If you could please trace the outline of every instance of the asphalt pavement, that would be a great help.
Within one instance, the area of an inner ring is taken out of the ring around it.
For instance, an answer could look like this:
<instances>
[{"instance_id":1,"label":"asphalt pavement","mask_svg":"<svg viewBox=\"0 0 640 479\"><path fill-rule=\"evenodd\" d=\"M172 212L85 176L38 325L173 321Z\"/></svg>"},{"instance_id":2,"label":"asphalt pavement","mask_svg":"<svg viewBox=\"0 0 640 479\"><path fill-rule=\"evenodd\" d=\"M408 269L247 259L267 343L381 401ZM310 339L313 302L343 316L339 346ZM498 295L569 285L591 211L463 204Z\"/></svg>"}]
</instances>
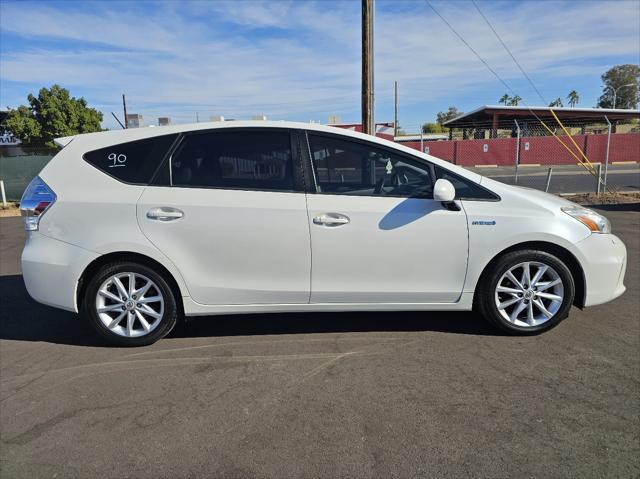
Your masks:
<instances>
[{"instance_id":1,"label":"asphalt pavement","mask_svg":"<svg viewBox=\"0 0 640 479\"><path fill-rule=\"evenodd\" d=\"M18 269L22 235L19 218L0 218L0 478L76 477L126 478L251 477L277 478L496 477L640 477L640 234L640 204L607 207L614 231L626 242L630 260L626 278L627 292L614 302L582 311L575 309L556 329L535 337L507 337L498 332L473 313L398 313L249 315L199 318L176 334L149 347L133 349L107 348L77 315L41 306L28 298Z\"/></svg>"},{"instance_id":2,"label":"asphalt pavement","mask_svg":"<svg viewBox=\"0 0 640 479\"><path fill-rule=\"evenodd\" d=\"M549 193L591 193L596 192L597 184L597 179L581 165L552 165L532 166L524 165L519 168L518 175L518 181L515 180L515 167L496 167L468 168L477 173L508 184L515 184L540 190L545 190L549 168L553 168L549 185ZM640 191L640 164L634 163L632 164L618 164L609 166L607 174L607 182L608 190L616 191ZM604 176L604 165L601 172Z\"/></svg>"}]
</instances>

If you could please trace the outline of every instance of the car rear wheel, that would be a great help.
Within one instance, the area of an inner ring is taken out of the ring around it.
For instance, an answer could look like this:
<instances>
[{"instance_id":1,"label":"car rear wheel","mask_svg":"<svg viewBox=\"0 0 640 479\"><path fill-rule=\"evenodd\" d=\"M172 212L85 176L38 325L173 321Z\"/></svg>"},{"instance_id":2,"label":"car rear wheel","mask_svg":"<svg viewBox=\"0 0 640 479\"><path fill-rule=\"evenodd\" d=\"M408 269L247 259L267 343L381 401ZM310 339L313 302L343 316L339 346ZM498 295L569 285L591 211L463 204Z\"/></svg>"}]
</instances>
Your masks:
<instances>
[{"instance_id":1,"label":"car rear wheel","mask_svg":"<svg viewBox=\"0 0 640 479\"><path fill-rule=\"evenodd\" d=\"M102 266L89 282L84 295L83 308L91 323L101 336L113 344L124 346L138 346L151 344L167 335L175 327L178 311L174 293L162 275L147 266L131 262L117 262Z\"/></svg>"},{"instance_id":2,"label":"car rear wheel","mask_svg":"<svg viewBox=\"0 0 640 479\"><path fill-rule=\"evenodd\" d=\"M480 280L477 296L477 307L483 316L503 330L515 334L532 334L551 329L567 316L574 299L575 287L571 272L560 259L546 252L534 250L523 250L508 253L500 257Z\"/></svg>"}]
</instances>

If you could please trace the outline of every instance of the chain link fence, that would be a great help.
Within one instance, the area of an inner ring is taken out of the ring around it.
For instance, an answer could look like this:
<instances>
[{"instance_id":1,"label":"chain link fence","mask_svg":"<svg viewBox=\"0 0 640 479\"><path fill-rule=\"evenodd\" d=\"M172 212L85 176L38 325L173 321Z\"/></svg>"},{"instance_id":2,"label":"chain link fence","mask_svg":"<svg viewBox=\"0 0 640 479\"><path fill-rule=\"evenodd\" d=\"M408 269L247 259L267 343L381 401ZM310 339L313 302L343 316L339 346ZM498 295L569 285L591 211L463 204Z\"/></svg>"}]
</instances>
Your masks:
<instances>
[{"instance_id":1,"label":"chain link fence","mask_svg":"<svg viewBox=\"0 0 640 479\"><path fill-rule=\"evenodd\" d=\"M612 122L604 115L600 118L563 120L562 126L553 120L507 120L463 123L448 131L426 133L419 139L414 135L404 142L402 136L395 140L408 146L504 182L556 193L593 192L615 189L630 190L640 190L640 176L638 166L640 159L640 127L637 120L625 123Z\"/></svg>"}]
</instances>

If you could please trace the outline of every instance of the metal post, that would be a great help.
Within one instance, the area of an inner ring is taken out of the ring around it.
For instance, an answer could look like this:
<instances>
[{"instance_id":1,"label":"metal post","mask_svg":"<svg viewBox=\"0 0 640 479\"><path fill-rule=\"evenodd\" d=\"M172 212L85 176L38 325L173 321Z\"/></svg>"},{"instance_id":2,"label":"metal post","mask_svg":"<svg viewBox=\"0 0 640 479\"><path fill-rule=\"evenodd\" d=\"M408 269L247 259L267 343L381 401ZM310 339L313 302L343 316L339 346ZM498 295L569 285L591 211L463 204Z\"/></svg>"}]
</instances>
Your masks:
<instances>
[{"instance_id":1,"label":"metal post","mask_svg":"<svg viewBox=\"0 0 640 479\"><path fill-rule=\"evenodd\" d=\"M518 179L518 174L520 157L519 152L520 154L520 128L518 122L514 118L514 123L516 124L517 132L517 146L516 150L515 169L515 182L517 185Z\"/></svg>"},{"instance_id":2,"label":"metal post","mask_svg":"<svg viewBox=\"0 0 640 479\"><path fill-rule=\"evenodd\" d=\"M396 80L394 83L394 140L398 135L398 83Z\"/></svg>"},{"instance_id":3,"label":"metal post","mask_svg":"<svg viewBox=\"0 0 640 479\"><path fill-rule=\"evenodd\" d=\"M373 111L373 27L373 0L362 0L362 100L362 132L368 134L375 134L374 128Z\"/></svg>"},{"instance_id":4,"label":"metal post","mask_svg":"<svg viewBox=\"0 0 640 479\"><path fill-rule=\"evenodd\" d=\"M124 122L125 126L124 127L125 129L128 128L128 124L127 111L125 95L123 93L122 97L124 114Z\"/></svg>"},{"instance_id":5,"label":"metal post","mask_svg":"<svg viewBox=\"0 0 640 479\"><path fill-rule=\"evenodd\" d=\"M605 193L607 190L607 180L609 160L610 143L612 130L612 125L605 114L605 120L607 121L608 127L607 143L605 157L605 165L603 185L604 191Z\"/></svg>"},{"instance_id":6,"label":"metal post","mask_svg":"<svg viewBox=\"0 0 640 479\"><path fill-rule=\"evenodd\" d=\"M125 129L125 127L115 114L112 111L111 113L116 121L118 122L123 129Z\"/></svg>"},{"instance_id":7,"label":"metal post","mask_svg":"<svg viewBox=\"0 0 640 479\"><path fill-rule=\"evenodd\" d=\"M553 168L549 168L548 171L546 183L545 190L545 192L548 192L550 185L551 178L553 170Z\"/></svg>"},{"instance_id":8,"label":"metal post","mask_svg":"<svg viewBox=\"0 0 640 479\"><path fill-rule=\"evenodd\" d=\"M597 195L600 195L601 194L601 190L602 178L601 179L602 173L602 164L600 163L598 164L597 175L597 184L596 191Z\"/></svg>"},{"instance_id":9,"label":"metal post","mask_svg":"<svg viewBox=\"0 0 640 479\"><path fill-rule=\"evenodd\" d=\"M4 184L3 180L0 180L0 188L2 200L3 207L6 208L7 206L6 196Z\"/></svg>"},{"instance_id":10,"label":"metal post","mask_svg":"<svg viewBox=\"0 0 640 479\"><path fill-rule=\"evenodd\" d=\"M424 153L424 139L423 137L424 133L421 128L420 139L420 148L422 153Z\"/></svg>"}]
</instances>

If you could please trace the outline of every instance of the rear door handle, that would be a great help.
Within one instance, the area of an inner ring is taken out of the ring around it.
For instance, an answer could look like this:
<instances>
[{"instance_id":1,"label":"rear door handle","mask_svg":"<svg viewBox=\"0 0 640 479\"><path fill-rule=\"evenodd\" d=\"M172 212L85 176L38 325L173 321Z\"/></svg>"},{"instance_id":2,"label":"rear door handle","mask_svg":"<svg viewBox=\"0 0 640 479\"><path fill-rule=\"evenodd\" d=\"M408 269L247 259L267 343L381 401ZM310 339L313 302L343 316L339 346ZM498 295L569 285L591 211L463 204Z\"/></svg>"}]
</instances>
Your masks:
<instances>
[{"instance_id":1,"label":"rear door handle","mask_svg":"<svg viewBox=\"0 0 640 479\"><path fill-rule=\"evenodd\" d=\"M147 218L158 221L166 222L176 220L182 218L185 214L180 210L175 208L169 207L158 207L150 210L146 213Z\"/></svg>"},{"instance_id":2,"label":"rear door handle","mask_svg":"<svg viewBox=\"0 0 640 479\"><path fill-rule=\"evenodd\" d=\"M320 215L313 218L313 223L317 225L321 225L330 227L334 227L344 225L349 223L350 221L348 216L337 213L325 213Z\"/></svg>"}]
</instances>

